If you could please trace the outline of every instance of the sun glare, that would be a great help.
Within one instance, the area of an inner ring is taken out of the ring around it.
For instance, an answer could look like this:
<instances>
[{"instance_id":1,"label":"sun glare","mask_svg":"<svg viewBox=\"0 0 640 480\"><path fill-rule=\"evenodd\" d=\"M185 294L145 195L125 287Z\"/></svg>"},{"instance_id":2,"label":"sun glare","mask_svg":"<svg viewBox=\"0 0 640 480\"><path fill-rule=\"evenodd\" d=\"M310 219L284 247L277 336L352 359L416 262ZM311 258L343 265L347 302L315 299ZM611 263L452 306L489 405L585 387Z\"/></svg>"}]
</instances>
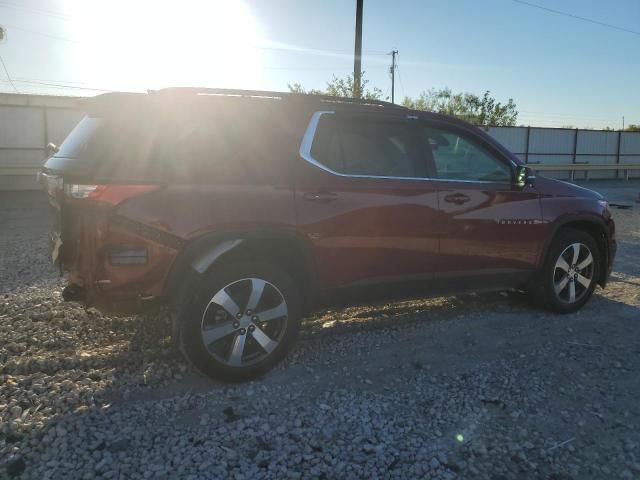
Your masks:
<instances>
[{"instance_id":1,"label":"sun glare","mask_svg":"<svg viewBox=\"0 0 640 480\"><path fill-rule=\"evenodd\" d=\"M261 70L260 29L248 8L242 1L204 0L156 1L151 0L95 2L73 0L67 10L73 12L74 21L69 24L69 35L81 42L76 52L82 70L74 73L93 85L126 90L138 90L178 85L250 88L258 85Z\"/></svg>"}]
</instances>

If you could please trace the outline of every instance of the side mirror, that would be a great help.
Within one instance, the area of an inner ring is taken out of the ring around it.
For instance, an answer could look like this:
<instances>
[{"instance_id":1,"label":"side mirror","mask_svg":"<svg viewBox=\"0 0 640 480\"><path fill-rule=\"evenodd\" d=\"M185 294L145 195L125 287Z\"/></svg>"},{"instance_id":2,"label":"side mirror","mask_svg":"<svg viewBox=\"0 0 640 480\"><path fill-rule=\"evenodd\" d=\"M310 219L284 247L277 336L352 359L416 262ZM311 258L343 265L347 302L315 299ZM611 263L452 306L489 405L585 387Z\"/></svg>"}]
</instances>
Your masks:
<instances>
[{"instance_id":1,"label":"side mirror","mask_svg":"<svg viewBox=\"0 0 640 480\"><path fill-rule=\"evenodd\" d=\"M46 147L46 151L47 157L50 157L54 155L59 151L59 147L53 143L51 142L49 142Z\"/></svg>"},{"instance_id":2,"label":"side mirror","mask_svg":"<svg viewBox=\"0 0 640 480\"><path fill-rule=\"evenodd\" d=\"M520 165L516 167L515 180L516 186L523 189L527 185L533 185L535 178L535 176L532 169L526 166Z\"/></svg>"}]
</instances>

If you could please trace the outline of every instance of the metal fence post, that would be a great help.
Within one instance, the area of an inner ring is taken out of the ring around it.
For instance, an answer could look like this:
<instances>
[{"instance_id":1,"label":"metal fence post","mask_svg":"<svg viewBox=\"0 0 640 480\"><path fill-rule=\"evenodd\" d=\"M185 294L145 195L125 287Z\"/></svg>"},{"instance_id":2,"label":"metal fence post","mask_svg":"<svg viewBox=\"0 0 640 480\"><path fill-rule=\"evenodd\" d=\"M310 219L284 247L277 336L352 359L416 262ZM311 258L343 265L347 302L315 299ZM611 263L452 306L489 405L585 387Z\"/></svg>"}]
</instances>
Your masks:
<instances>
[{"instance_id":1,"label":"metal fence post","mask_svg":"<svg viewBox=\"0 0 640 480\"><path fill-rule=\"evenodd\" d=\"M525 164L529 164L529 158L530 138L530 133L531 127L527 125L526 137L525 156Z\"/></svg>"},{"instance_id":2,"label":"metal fence post","mask_svg":"<svg viewBox=\"0 0 640 480\"><path fill-rule=\"evenodd\" d=\"M617 145L616 160L616 164L620 164L621 144L622 134L622 130L619 130L618 133ZM619 171L620 170L616 169L615 174L615 179L619 178Z\"/></svg>"},{"instance_id":3,"label":"metal fence post","mask_svg":"<svg viewBox=\"0 0 640 480\"><path fill-rule=\"evenodd\" d=\"M47 113L47 109L46 107L42 107L43 117L44 139L44 150L45 154L44 156L46 159L47 153L47 147L49 142L48 125Z\"/></svg>"},{"instance_id":4,"label":"metal fence post","mask_svg":"<svg viewBox=\"0 0 640 480\"><path fill-rule=\"evenodd\" d=\"M576 128L575 130L573 147L572 162L574 164L576 164L577 151L578 139L579 129ZM574 171L575 170L571 170L570 175L570 181L574 181L575 180Z\"/></svg>"}]
</instances>

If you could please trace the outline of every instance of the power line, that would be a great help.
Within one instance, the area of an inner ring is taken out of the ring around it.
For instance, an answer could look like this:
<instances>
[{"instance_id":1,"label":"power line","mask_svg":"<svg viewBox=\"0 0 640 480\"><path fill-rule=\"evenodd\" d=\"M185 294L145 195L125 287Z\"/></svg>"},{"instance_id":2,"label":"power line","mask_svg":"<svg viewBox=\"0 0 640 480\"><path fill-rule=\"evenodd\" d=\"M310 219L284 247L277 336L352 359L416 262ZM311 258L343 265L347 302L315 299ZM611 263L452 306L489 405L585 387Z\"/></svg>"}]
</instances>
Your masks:
<instances>
[{"instance_id":1,"label":"power line","mask_svg":"<svg viewBox=\"0 0 640 480\"><path fill-rule=\"evenodd\" d=\"M51 38L59 40L78 44L82 44L82 41L52 34L45 33L17 26L5 24L8 27L12 29L18 30L35 35Z\"/></svg>"},{"instance_id":2,"label":"power line","mask_svg":"<svg viewBox=\"0 0 640 480\"><path fill-rule=\"evenodd\" d=\"M640 36L640 31L633 30L622 27L597 20L592 19L567 12L562 11L550 8L523 0L511 0L512 2L531 7L546 11L555 14L564 16L609 28Z\"/></svg>"},{"instance_id":3,"label":"power line","mask_svg":"<svg viewBox=\"0 0 640 480\"><path fill-rule=\"evenodd\" d=\"M572 123L589 124L603 124L609 126L614 123L613 119L609 120L599 118L584 116L574 116L565 119L546 116L543 112L538 112L542 115L536 115L520 112L518 116L520 123L532 125L544 123L551 128L565 126ZM38 86L57 89L102 92L113 92L119 90L95 87L84 84L86 86L82 86L81 82L65 82L53 80L35 79L22 78L18 77L14 79L8 76L8 80L0 80L2 82L9 83L18 94L15 83L21 84ZM404 95L404 89L402 83L400 74L398 74L399 80Z\"/></svg>"},{"instance_id":4,"label":"power line","mask_svg":"<svg viewBox=\"0 0 640 480\"><path fill-rule=\"evenodd\" d=\"M398 77L399 81L403 96L403 100L405 96L406 97L405 89L404 88L400 71L399 67L396 63L396 70L398 74Z\"/></svg>"},{"instance_id":5,"label":"power line","mask_svg":"<svg viewBox=\"0 0 640 480\"><path fill-rule=\"evenodd\" d=\"M119 89L108 89L100 87L96 87L82 82L64 81L59 80L43 79L19 77L9 79L8 83L13 83L21 84L41 86L59 89L66 89L90 91L103 92L110 92L123 91ZM350 69L347 67L337 67L333 68L328 68L328 70L345 70ZM296 68L290 68L282 67L283 70L297 71L302 69ZM263 67L263 69L269 69L272 67ZM279 69L281 67L273 67Z\"/></svg>"},{"instance_id":6,"label":"power line","mask_svg":"<svg viewBox=\"0 0 640 480\"><path fill-rule=\"evenodd\" d=\"M4 61L0 55L0 63L1 63L7 78L10 84L16 93L20 93L16 87L9 73Z\"/></svg>"},{"instance_id":7,"label":"power line","mask_svg":"<svg viewBox=\"0 0 640 480\"><path fill-rule=\"evenodd\" d=\"M33 81L23 80L16 80L17 83L29 84L47 86L58 88L73 89L89 91L109 92L113 92L117 90L91 87L82 87L77 85L61 84L52 83L46 82Z\"/></svg>"},{"instance_id":8,"label":"power line","mask_svg":"<svg viewBox=\"0 0 640 480\"><path fill-rule=\"evenodd\" d=\"M321 48L323 49L317 49L309 47L270 46L256 45L246 45L251 48L262 50L267 50L305 53L313 55L334 54L351 54L352 52L347 50L331 49ZM48 33L41 32L18 26L5 24L9 28L22 31L34 35L41 36L67 42L78 44L86 43L81 40ZM387 55L387 53L373 50L371 51L364 51L363 53L368 56L378 56Z\"/></svg>"},{"instance_id":9,"label":"power line","mask_svg":"<svg viewBox=\"0 0 640 480\"><path fill-rule=\"evenodd\" d=\"M111 92L117 91L118 90L89 87L83 87L78 85L74 85L61 83L55 83L44 81L30 80L10 79L9 82L13 85L14 83L32 85L44 86L53 88L64 89L72 89L88 91ZM19 93L16 89L16 93Z\"/></svg>"},{"instance_id":10,"label":"power line","mask_svg":"<svg viewBox=\"0 0 640 480\"><path fill-rule=\"evenodd\" d=\"M329 53L348 54L352 56L353 52L349 50L333 49L321 48L323 49L318 49L311 47L306 47L288 46L289 45L280 46L276 45L274 46L249 45L249 47L264 50L289 51L304 53ZM369 50L364 50L363 55L378 56L387 55L388 53L379 51Z\"/></svg>"},{"instance_id":11,"label":"power line","mask_svg":"<svg viewBox=\"0 0 640 480\"><path fill-rule=\"evenodd\" d=\"M73 20L73 17L57 12L35 8L8 2L0 2L0 7L8 8L19 9L46 16L66 20Z\"/></svg>"}]
</instances>

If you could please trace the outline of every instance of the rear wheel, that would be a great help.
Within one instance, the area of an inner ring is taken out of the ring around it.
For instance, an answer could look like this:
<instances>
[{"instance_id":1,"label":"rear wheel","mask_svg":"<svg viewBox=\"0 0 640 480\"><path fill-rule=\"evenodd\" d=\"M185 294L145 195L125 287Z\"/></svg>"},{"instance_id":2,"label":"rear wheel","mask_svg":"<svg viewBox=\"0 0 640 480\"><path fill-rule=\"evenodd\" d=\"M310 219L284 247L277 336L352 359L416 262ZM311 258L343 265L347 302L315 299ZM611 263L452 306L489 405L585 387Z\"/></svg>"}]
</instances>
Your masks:
<instances>
[{"instance_id":1,"label":"rear wheel","mask_svg":"<svg viewBox=\"0 0 640 480\"><path fill-rule=\"evenodd\" d=\"M600 272L600 255L598 247L594 239L588 234L579 230L567 229L562 231L553 241L540 279L544 305L550 310L562 313L570 313L578 310L589 300L597 284Z\"/></svg>"},{"instance_id":2,"label":"rear wheel","mask_svg":"<svg viewBox=\"0 0 640 480\"><path fill-rule=\"evenodd\" d=\"M292 347L298 332L300 317L300 303L293 283L288 274L277 266L264 262L241 262L216 268L206 275L180 316L182 337L185 353L197 368L213 378L229 381L247 380L263 374L275 365Z\"/></svg>"}]
</instances>

